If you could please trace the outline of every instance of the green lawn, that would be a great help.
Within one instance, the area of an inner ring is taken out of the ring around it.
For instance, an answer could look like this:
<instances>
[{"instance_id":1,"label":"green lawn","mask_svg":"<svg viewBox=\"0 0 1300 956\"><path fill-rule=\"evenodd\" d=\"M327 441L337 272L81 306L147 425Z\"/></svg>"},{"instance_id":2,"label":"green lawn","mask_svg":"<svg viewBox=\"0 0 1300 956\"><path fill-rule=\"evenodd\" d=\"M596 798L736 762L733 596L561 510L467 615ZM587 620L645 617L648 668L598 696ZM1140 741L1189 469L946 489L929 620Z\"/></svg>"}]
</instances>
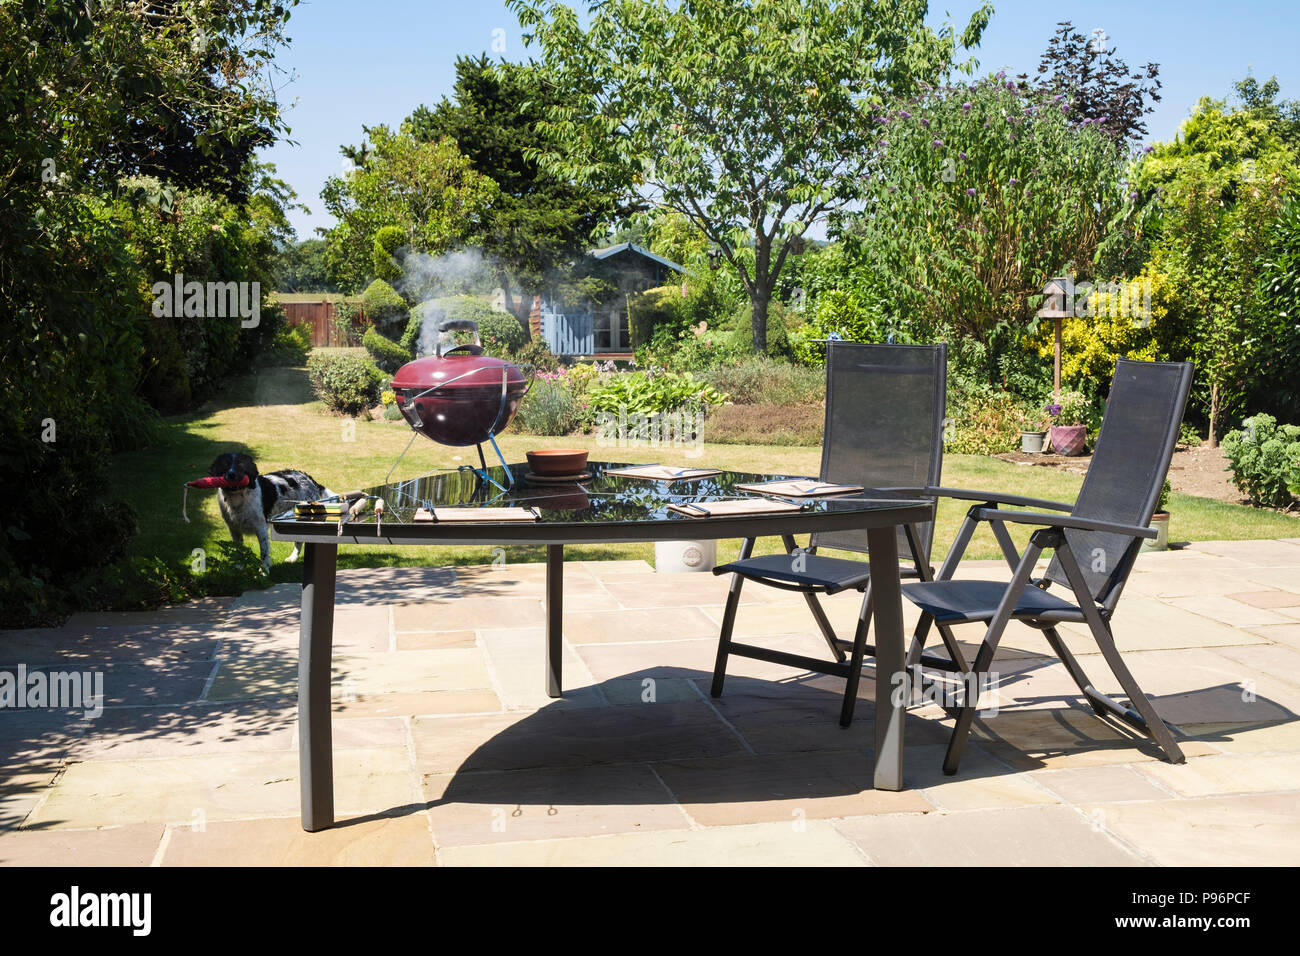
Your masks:
<instances>
[{"instance_id":1,"label":"green lawn","mask_svg":"<svg viewBox=\"0 0 1300 956\"><path fill-rule=\"evenodd\" d=\"M237 380L220 401L193 414L167 420L165 445L115 456L111 471L115 490L137 510L140 526L131 551L177 563L188 561L193 548L212 550L217 542L229 539L213 492L190 492L188 525L180 517L183 482L205 475L212 458L225 451L248 451L264 472L292 466L306 471L336 491L380 484L412 435L403 422L355 422L355 441L344 441L346 420L326 413L312 395L304 369L274 368ZM1300 518L1177 494L1172 497L1171 541L1300 537ZM1082 479L1055 469L1012 465L992 458L952 455L945 459L943 482L950 486L992 489L1050 499L1072 501ZM708 444L698 462L729 470L815 475L821 453L815 448ZM487 563L491 553L481 548L345 547L340 552L341 567ZM589 447L596 458L647 462L664 460L663 450L599 448L594 437L560 439L508 434L498 440L507 460L522 461L527 448L568 446ZM417 439L396 473L407 477L476 460L474 449L454 449ZM653 558L652 545L573 546L571 556L598 559ZM959 502L940 502L935 548L936 564L954 536L965 509ZM273 581L298 581L299 570L281 563L292 546L273 541ZM997 557L999 553L991 534L981 530L967 554L971 557ZM542 560L542 548L517 548L508 558L513 561ZM735 557L738 541L719 542L719 558ZM781 550L776 538L760 540L758 552Z\"/></svg>"}]
</instances>

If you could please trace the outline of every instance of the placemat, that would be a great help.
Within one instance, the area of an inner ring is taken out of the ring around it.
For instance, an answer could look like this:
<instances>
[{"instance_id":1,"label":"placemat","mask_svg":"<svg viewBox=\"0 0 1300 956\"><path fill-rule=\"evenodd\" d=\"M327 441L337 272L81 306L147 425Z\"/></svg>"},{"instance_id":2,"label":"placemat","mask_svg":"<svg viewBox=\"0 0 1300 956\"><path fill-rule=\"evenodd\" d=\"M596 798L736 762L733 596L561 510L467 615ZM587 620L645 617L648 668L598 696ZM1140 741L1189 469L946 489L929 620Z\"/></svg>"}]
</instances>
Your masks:
<instances>
[{"instance_id":1,"label":"placemat","mask_svg":"<svg viewBox=\"0 0 1300 956\"><path fill-rule=\"evenodd\" d=\"M764 498L746 498L712 502L670 504L668 509L693 517L710 517L753 514L796 512L803 509L802 505L794 503Z\"/></svg>"},{"instance_id":2,"label":"placemat","mask_svg":"<svg viewBox=\"0 0 1300 956\"><path fill-rule=\"evenodd\" d=\"M604 471L605 475L660 481L679 481L694 480L719 474L722 470L706 468L684 468L654 464L652 465L641 465Z\"/></svg>"}]
</instances>

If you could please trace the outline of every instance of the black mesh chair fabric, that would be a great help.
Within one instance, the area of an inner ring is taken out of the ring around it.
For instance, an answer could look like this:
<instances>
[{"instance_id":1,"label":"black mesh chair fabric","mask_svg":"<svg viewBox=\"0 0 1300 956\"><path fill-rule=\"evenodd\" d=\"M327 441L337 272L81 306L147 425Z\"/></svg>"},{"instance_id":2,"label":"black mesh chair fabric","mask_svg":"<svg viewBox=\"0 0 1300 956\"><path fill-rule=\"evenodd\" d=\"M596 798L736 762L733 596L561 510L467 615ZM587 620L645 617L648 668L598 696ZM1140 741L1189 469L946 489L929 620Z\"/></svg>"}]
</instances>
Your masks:
<instances>
[{"instance_id":1,"label":"black mesh chair fabric","mask_svg":"<svg viewBox=\"0 0 1300 956\"><path fill-rule=\"evenodd\" d=\"M866 562L809 554L802 556L802 570L794 570L790 555L783 553L755 557L721 566L715 572L720 574L738 572L767 581L787 582L800 587L815 587L831 594L845 590L861 588L870 579Z\"/></svg>"},{"instance_id":2,"label":"black mesh chair fabric","mask_svg":"<svg viewBox=\"0 0 1300 956\"><path fill-rule=\"evenodd\" d=\"M942 428L946 398L946 346L903 346L829 342L827 369L827 407L820 478L827 481L863 485L869 489L938 485L941 471L943 446ZM812 546L866 552L866 531L817 534L811 541ZM933 531L932 521L918 527L922 559L928 558ZM903 531L899 533L899 554L911 554Z\"/></svg>"},{"instance_id":3,"label":"black mesh chair fabric","mask_svg":"<svg viewBox=\"0 0 1300 956\"><path fill-rule=\"evenodd\" d=\"M1157 363L1118 359L1100 434L1083 484L1073 510L1072 515L1140 527L1149 526L1172 457L1192 376L1192 366L1186 363ZM1134 539L1118 534L1070 530L1065 531L1066 539L1092 591L1091 597L1102 602L1127 574L1123 558ZM1046 576L1050 581L1070 587L1058 557L1054 557Z\"/></svg>"}]
</instances>

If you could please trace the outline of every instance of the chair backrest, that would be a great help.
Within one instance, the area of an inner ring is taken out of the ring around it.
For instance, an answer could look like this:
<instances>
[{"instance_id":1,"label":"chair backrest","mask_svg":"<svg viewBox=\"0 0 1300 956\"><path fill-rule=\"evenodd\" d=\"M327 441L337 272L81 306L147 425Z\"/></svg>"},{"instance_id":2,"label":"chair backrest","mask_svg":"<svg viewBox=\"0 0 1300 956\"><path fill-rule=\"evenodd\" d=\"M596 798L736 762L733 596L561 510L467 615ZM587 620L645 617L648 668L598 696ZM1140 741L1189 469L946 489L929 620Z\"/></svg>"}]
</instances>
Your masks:
<instances>
[{"instance_id":1,"label":"chair backrest","mask_svg":"<svg viewBox=\"0 0 1300 956\"><path fill-rule=\"evenodd\" d=\"M1193 364L1137 361L1118 359L1100 432L1087 473L1073 510L1072 515L1141 527L1149 526L1171 461L1193 376ZM1065 536L1095 600L1105 603L1112 594L1117 595L1133 564L1125 556L1135 538L1119 534L1068 530ZM1069 588L1067 577L1057 558L1053 558L1046 577Z\"/></svg>"},{"instance_id":2,"label":"chair backrest","mask_svg":"<svg viewBox=\"0 0 1300 956\"><path fill-rule=\"evenodd\" d=\"M821 475L823 480L872 488L937 486L942 469L943 431L946 397L946 345L920 346L846 343L828 342L826 408ZM819 533L810 540L813 546L867 552L866 531ZM919 527L921 558L928 561L933 534L933 521ZM905 534L899 529L899 554L905 562L910 557Z\"/></svg>"}]
</instances>

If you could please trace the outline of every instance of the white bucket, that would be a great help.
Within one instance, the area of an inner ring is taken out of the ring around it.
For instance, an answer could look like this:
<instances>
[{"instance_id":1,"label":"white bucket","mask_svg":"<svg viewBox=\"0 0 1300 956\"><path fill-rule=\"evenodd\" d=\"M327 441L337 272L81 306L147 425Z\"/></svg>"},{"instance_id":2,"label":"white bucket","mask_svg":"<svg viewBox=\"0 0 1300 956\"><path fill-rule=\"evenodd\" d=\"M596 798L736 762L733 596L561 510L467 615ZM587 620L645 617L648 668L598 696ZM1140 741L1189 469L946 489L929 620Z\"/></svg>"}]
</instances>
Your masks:
<instances>
[{"instance_id":1,"label":"white bucket","mask_svg":"<svg viewBox=\"0 0 1300 956\"><path fill-rule=\"evenodd\" d=\"M655 543L655 559L656 571L662 573L710 572L717 562L717 540L705 540L703 541L660 541Z\"/></svg>"}]
</instances>

